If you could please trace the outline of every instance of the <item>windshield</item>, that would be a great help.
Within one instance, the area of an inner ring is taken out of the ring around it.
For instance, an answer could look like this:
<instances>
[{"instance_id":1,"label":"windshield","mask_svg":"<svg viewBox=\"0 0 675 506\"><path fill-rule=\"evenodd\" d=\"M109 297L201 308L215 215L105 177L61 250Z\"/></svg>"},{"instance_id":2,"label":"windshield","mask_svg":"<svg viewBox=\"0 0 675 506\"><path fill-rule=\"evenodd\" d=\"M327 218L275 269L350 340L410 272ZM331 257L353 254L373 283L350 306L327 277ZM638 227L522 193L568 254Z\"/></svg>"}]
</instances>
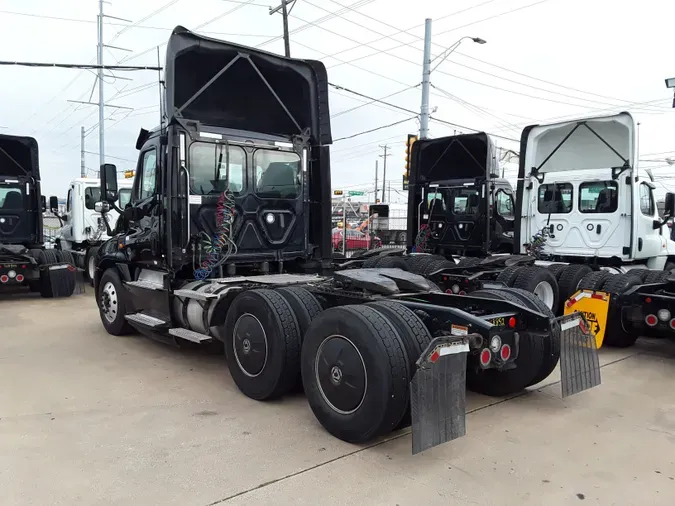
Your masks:
<instances>
[{"instance_id":1,"label":"windshield","mask_svg":"<svg viewBox=\"0 0 675 506\"><path fill-rule=\"evenodd\" d=\"M256 172L256 195L266 198L296 199L300 193L301 185L301 177L300 158L295 152L284 152L276 150L258 149L254 154L254 164Z\"/></svg>"},{"instance_id":2,"label":"windshield","mask_svg":"<svg viewBox=\"0 0 675 506\"><path fill-rule=\"evenodd\" d=\"M23 209L23 194L20 184L12 184L0 183L0 210L15 209Z\"/></svg>"},{"instance_id":3,"label":"windshield","mask_svg":"<svg viewBox=\"0 0 675 506\"><path fill-rule=\"evenodd\" d=\"M232 193L237 194L243 189L245 168L245 153L243 149L237 146L203 142L194 142L190 147L189 161L190 183L192 193L203 195L221 193L229 188Z\"/></svg>"}]
</instances>

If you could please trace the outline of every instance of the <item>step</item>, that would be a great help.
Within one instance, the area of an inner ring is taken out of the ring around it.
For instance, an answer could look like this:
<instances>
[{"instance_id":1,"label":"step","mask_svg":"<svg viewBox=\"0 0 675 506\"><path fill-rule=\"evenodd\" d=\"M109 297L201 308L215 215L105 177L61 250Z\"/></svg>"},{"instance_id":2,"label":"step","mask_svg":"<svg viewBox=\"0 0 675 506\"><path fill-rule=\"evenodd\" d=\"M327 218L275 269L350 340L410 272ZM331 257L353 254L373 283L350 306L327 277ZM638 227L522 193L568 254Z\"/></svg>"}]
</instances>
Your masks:
<instances>
[{"instance_id":1,"label":"step","mask_svg":"<svg viewBox=\"0 0 675 506\"><path fill-rule=\"evenodd\" d=\"M210 293L198 292L194 290L188 289L179 289L173 291L173 294L178 297L189 298L197 300L204 301L212 299L219 299L223 295L227 294L227 290L220 293Z\"/></svg>"},{"instance_id":2,"label":"step","mask_svg":"<svg viewBox=\"0 0 675 506\"><path fill-rule=\"evenodd\" d=\"M140 281L131 281L123 283L128 286L146 289L151 290L164 290L163 285L150 281L138 280Z\"/></svg>"},{"instance_id":3,"label":"step","mask_svg":"<svg viewBox=\"0 0 675 506\"><path fill-rule=\"evenodd\" d=\"M161 319L142 313L125 314L125 318L129 321L141 324L152 328L169 324Z\"/></svg>"},{"instance_id":4,"label":"step","mask_svg":"<svg viewBox=\"0 0 675 506\"><path fill-rule=\"evenodd\" d=\"M192 342L197 343L207 343L212 341L212 337L207 335L203 334L190 330L182 328L169 328L169 334Z\"/></svg>"}]
</instances>

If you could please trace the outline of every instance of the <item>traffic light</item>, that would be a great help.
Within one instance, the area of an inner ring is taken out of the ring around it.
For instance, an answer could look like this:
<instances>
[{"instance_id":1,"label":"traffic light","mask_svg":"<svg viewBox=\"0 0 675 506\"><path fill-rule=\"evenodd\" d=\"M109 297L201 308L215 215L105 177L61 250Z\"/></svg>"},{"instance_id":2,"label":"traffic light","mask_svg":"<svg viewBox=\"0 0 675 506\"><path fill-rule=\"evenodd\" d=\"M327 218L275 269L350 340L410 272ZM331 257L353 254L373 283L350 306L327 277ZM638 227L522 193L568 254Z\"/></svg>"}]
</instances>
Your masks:
<instances>
[{"instance_id":1,"label":"traffic light","mask_svg":"<svg viewBox=\"0 0 675 506\"><path fill-rule=\"evenodd\" d=\"M411 165L412 153L412 148L414 143L418 140L418 136L414 134L408 134L406 143L405 166L405 171L403 177L403 190L407 190L409 182L409 173Z\"/></svg>"},{"instance_id":2,"label":"traffic light","mask_svg":"<svg viewBox=\"0 0 675 506\"><path fill-rule=\"evenodd\" d=\"M135 174L134 171L135 170L125 170L124 172L124 176L126 179L131 178L133 178Z\"/></svg>"},{"instance_id":3,"label":"traffic light","mask_svg":"<svg viewBox=\"0 0 675 506\"><path fill-rule=\"evenodd\" d=\"M334 190L333 193L334 196L342 196L344 192L342 191L344 190Z\"/></svg>"}]
</instances>

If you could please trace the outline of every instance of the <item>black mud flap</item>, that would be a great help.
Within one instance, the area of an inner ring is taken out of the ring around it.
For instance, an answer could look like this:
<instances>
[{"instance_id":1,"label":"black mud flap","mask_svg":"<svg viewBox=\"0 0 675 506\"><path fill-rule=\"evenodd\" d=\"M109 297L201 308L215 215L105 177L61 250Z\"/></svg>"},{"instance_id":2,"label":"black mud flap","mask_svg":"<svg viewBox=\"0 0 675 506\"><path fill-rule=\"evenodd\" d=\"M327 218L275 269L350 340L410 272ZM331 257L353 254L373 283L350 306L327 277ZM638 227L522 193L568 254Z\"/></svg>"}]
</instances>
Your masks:
<instances>
[{"instance_id":1,"label":"black mud flap","mask_svg":"<svg viewBox=\"0 0 675 506\"><path fill-rule=\"evenodd\" d=\"M589 330L588 324L582 313L574 313L557 318L553 325L560 325L561 333L561 352L560 357L562 398L564 398L597 386L601 384L599 357L595 336Z\"/></svg>"},{"instance_id":2,"label":"black mud flap","mask_svg":"<svg viewBox=\"0 0 675 506\"><path fill-rule=\"evenodd\" d=\"M40 282L42 286L40 291L51 293L51 297L68 297L85 293L85 289L86 283L83 269L79 269L73 265L66 263L52 264L41 266Z\"/></svg>"},{"instance_id":3,"label":"black mud flap","mask_svg":"<svg viewBox=\"0 0 675 506\"><path fill-rule=\"evenodd\" d=\"M433 447L464 436L466 432L465 423L466 401L466 367L470 336L442 336L432 340L417 362L417 369L411 383L412 453L416 454Z\"/></svg>"}]
</instances>

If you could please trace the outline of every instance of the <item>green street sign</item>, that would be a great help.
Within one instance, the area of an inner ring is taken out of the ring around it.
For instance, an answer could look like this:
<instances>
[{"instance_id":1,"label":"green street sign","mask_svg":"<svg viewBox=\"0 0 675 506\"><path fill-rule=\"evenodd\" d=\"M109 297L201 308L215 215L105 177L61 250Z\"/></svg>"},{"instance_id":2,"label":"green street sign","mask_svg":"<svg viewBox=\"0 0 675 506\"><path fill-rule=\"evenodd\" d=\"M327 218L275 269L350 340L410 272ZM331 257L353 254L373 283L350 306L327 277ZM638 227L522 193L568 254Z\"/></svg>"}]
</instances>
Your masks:
<instances>
[{"instance_id":1,"label":"green street sign","mask_svg":"<svg viewBox=\"0 0 675 506\"><path fill-rule=\"evenodd\" d=\"M361 191L350 191L348 192L349 196L364 196L365 194L365 192Z\"/></svg>"}]
</instances>

